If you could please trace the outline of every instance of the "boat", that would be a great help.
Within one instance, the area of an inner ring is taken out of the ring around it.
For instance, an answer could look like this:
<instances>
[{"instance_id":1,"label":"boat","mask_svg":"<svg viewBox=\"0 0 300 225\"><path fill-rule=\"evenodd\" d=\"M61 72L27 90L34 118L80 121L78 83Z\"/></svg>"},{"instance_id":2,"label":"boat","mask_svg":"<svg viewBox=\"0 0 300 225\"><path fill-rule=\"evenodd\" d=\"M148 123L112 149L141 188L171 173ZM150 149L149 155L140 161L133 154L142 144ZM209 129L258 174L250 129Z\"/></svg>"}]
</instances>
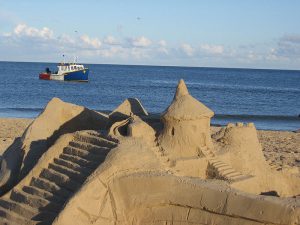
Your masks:
<instances>
[{"instance_id":1,"label":"boat","mask_svg":"<svg viewBox=\"0 0 300 225\"><path fill-rule=\"evenodd\" d=\"M57 67L58 69L56 72L52 73L50 69L46 67L45 71L39 74L39 79L48 80L70 81L81 81L86 82L88 81L89 69L83 65L82 64L78 64L74 62L75 63L59 63Z\"/></svg>"}]
</instances>

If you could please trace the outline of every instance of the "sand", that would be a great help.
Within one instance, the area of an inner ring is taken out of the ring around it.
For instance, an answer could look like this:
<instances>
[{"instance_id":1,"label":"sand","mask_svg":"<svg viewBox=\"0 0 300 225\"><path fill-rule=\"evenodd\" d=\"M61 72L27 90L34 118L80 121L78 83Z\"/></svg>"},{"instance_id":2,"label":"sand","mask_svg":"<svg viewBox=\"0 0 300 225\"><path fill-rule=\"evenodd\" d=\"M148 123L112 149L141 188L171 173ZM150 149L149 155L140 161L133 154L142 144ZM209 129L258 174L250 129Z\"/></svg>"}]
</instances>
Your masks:
<instances>
[{"instance_id":1,"label":"sand","mask_svg":"<svg viewBox=\"0 0 300 225\"><path fill-rule=\"evenodd\" d=\"M198 100L191 96L183 80L180 80L172 102L156 123L145 111L139 100L125 100L114 112L114 116L101 113L54 98L48 104L40 115L26 128L30 121L2 119L1 131L2 139L2 149L6 148L9 142L13 142L2 155L0 177L0 224L52 224L56 225L77 224L151 225L166 224L209 224L257 225L268 224L281 225L300 224L300 214L299 133L272 131L257 131L254 123L230 123L221 128L210 127L210 120L214 112Z\"/></svg>"},{"instance_id":2,"label":"sand","mask_svg":"<svg viewBox=\"0 0 300 225\"><path fill-rule=\"evenodd\" d=\"M289 131L280 131L258 130L259 140L262 145L265 158L272 164L276 165L277 168L287 168L296 167L300 168L300 133L297 133ZM34 119L22 118L0 118L0 156L6 148L13 143L14 139L21 136L27 127ZM212 134L220 130L220 127L211 127L211 132Z\"/></svg>"},{"instance_id":3,"label":"sand","mask_svg":"<svg viewBox=\"0 0 300 225\"><path fill-rule=\"evenodd\" d=\"M0 118L0 156L6 149L6 148L12 144L15 138L20 137L28 126L33 120L34 119L20 118Z\"/></svg>"},{"instance_id":4,"label":"sand","mask_svg":"<svg viewBox=\"0 0 300 225\"><path fill-rule=\"evenodd\" d=\"M275 165L279 169L296 167L300 169L300 133L296 133L291 131L280 131L262 130L258 130L258 137L261 144L264 155L266 159L270 164ZM211 133L213 134L220 130L220 127L211 127Z\"/></svg>"}]
</instances>

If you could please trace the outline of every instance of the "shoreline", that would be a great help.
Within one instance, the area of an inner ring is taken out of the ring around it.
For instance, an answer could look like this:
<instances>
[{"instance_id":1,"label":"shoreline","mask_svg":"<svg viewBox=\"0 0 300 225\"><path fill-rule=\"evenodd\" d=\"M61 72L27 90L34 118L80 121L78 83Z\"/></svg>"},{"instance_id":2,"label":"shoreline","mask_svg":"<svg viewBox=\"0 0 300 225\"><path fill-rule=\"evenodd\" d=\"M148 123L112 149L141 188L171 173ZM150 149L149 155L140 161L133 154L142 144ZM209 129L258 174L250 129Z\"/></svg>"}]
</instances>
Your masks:
<instances>
[{"instance_id":1,"label":"shoreline","mask_svg":"<svg viewBox=\"0 0 300 225\"><path fill-rule=\"evenodd\" d=\"M288 131L295 132L300 129L300 117L295 115L294 116L290 115L285 116L283 115L242 115L244 114L237 115L215 114L211 121L211 125L216 127L228 125L226 124L231 123L235 123L239 122L248 123L253 122L258 130L279 131ZM32 120L38 116L42 111L42 109L32 109L27 112L25 111L29 109L0 109L0 119L30 119ZM150 120L158 122L160 119L160 113L149 113ZM96 111L108 114L112 112L108 110L94 110Z\"/></svg>"}]
</instances>

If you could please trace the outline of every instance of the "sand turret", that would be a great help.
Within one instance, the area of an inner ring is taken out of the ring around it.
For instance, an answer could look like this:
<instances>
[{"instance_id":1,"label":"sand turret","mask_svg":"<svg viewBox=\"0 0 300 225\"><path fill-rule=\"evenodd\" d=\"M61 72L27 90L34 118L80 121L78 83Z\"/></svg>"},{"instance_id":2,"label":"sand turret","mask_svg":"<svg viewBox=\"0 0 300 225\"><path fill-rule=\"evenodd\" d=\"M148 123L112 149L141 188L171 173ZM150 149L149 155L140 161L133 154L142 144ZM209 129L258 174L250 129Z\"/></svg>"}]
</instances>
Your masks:
<instances>
[{"instance_id":1,"label":"sand turret","mask_svg":"<svg viewBox=\"0 0 300 225\"><path fill-rule=\"evenodd\" d=\"M214 113L214 112L190 95L186 86L183 80L180 80L173 100L170 106L167 108L162 117L162 121L164 125L164 129L159 137L159 144L172 159L198 156L202 155L201 149L210 148L212 145L210 134L210 120Z\"/></svg>"}]
</instances>

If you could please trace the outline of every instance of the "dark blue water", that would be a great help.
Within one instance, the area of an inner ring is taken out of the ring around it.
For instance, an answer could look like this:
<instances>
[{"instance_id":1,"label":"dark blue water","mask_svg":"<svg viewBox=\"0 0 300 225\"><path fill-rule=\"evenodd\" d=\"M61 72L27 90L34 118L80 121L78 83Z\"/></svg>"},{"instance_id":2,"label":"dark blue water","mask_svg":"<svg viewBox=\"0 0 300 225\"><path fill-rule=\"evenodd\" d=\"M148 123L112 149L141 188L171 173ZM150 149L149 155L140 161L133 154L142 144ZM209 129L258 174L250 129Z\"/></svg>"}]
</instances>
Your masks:
<instances>
[{"instance_id":1,"label":"dark blue water","mask_svg":"<svg viewBox=\"0 0 300 225\"><path fill-rule=\"evenodd\" d=\"M90 69L90 82L84 83L50 81L38 80L38 73L48 66L54 70L56 65L48 63L28 63L0 62L0 117L35 117L52 97L58 97L65 101L85 106L92 109L101 110L112 110L125 99L129 97L136 97L140 99L147 110L154 113L162 112L170 103L173 97L177 83L181 77L185 80L191 94L209 107L217 114L213 122L217 124L240 121L245 122L254 121L259 129L295 130L300 128L300 118L296 117L300 114L300 71L274 70L235 69L209 68L171 67L147 66L103 65L87 65Z\"/></svg>"}]
</instances>

